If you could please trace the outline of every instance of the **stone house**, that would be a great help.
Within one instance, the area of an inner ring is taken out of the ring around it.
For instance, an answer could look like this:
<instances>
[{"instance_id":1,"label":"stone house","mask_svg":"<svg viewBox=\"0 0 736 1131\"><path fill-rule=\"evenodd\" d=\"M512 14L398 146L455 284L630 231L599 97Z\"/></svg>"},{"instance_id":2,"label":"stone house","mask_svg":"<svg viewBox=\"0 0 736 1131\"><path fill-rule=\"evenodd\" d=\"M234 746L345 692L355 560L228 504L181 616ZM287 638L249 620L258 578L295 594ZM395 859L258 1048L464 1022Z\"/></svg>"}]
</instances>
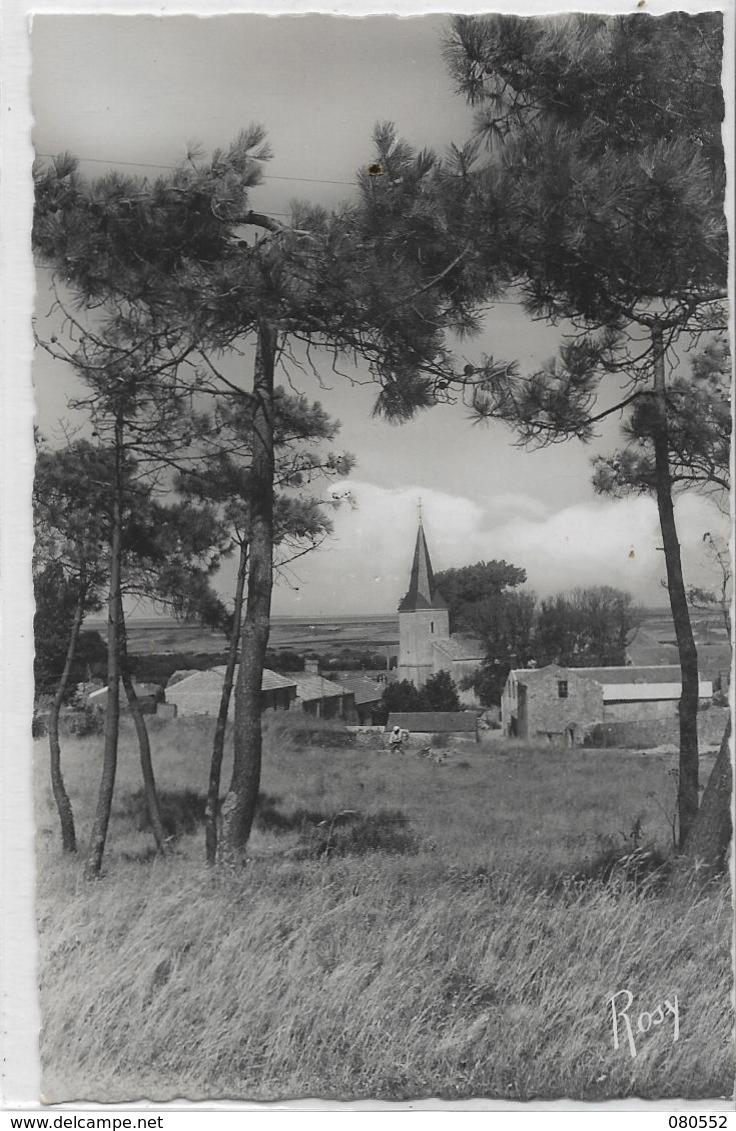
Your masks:
<instances>
[{"instance_id":1,"label":"stone house","mask_svg":"<svg viewBox=\"0 0 736 1131\"><path fill-rule=\"evenodd\" d=\"M580 675L578 670L565 668L558 665L550 665L540 669L521 669L510 672L502 696L501 714L503 734L508 737L533 738L545 738L550 742L572 745L581 745L586 731L603 718L603 692L600 683Z\"/></svg>"},{"instance_id":2,"label":"stone house","mask_svg":"<svg viewBox=\"0 0 736 1131\"><path fill-rule=\"evenodd\" d=\"M681 690L680 670L678 665L666 665L583 668L567 668L553 664L540 669L517 669L510 672L502 695L501 714L503 734L508 737L534 738L545 737L550 741L572 745L581 743L594 724L614 722L629 722L676 717ZM706 680L700 680L700 704L708 703L712 695L712 684Z\"/></svg>"}]
</instances>

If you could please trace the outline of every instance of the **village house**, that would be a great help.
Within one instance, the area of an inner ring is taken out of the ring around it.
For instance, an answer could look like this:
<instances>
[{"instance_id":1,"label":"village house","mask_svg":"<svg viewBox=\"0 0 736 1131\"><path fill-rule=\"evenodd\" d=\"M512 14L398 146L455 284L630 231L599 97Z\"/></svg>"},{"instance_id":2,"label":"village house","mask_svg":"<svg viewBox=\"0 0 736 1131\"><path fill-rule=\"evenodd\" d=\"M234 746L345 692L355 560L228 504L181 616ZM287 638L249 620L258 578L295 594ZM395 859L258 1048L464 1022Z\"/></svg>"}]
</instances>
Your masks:
<instances>
[{"instance_id":1,"label":"village house","mask_svg":"<svg viewBox=\"0 0 736 1131\"><path fill-rule=\"evenodd\" d=\"M320 675L309 673L295 673L288 677L296 682L296 698L291 709L300 709L317 718L330 719L349 719L355 714L354 694L343 685L326 679Z\"/></svg>"},{"instance_id":2,"label":"village house","mask_svg":"<svg viewBox=\"0 0 736 1131\"><path fill-rule=\"evenodd\" d=\"M676 665L574 668L552 664L540 669L515 669L510 672L502 694L501 713L502 730L505 737L536 738L545 737L550 741L573 745L580 744L596 724L615 722L634 722L676 718L681 689L680 667ZM699 693L701 704L708 703L712 697L712 683L707 680L700 680Z\"/></svg>"},{"instance_id":3,"label":"village house","mask_svg":"<svg viewBox=\"0 0 736 1131\"><path fill-rule=\"evenodd\" d=\"M353 703L352 714L347 717L347 721L354 725L366 726L379 725L383 722L384 712L382 698L386 683L379 683L364 676L344 678L341 682L344 689L353 694Z\"/></svg>"},{"instance_id":4,"label":"village house","mask_svg":"<svg viewBox=\"0 0 736 1131\"><path fill-rule=\"evenodd\" d=\"M418 688L424 685L428 678L442 671L447 671L458 686L467 675L472 675L481 663L485 654L482 644L477 638L464 634L451 634L449 628L449 615L446 603L436 587L424 530L420 519L408 591L399 605L399 656L397 674L398 680L409 680Z\"/></svg>"},{"instance_id":5,"label":"village house","mask_svg":"<svg viewBox=\"0 0 736 1131\"><path fill-rule=\"evenodd\" d=\"M224 665L210 669L202 671L192 671L182 676L181 672L175 673L166 688L165 697L166 704L175 706L177 716L191 716L195 715L218 716L225 671ZM297 686L295 678L264 669L261 688L261 711L276 710L289 710L296 700ZM229 718L234 717L234 694L230 699Z\"/></svg>"},{"instance_id":6,"label":"village house","mask_svg":"<svg viewBox=\"0 0 736 1131\"><path fill-rule=\"evenodd\" d=\"M341 685L311 673L282 674L264 668L262 680L261 703L262 711L277 710L298 710L322 719L352 718L355 712L353 693ZM175 672L169 681L165 694L167 707L174 707L177 715L205 715L214 716L218 714L225 672L224 665L203 671ZM234 693L230 700L229 717L233 718L235 699Z\"/></svg>"}]
</instances>

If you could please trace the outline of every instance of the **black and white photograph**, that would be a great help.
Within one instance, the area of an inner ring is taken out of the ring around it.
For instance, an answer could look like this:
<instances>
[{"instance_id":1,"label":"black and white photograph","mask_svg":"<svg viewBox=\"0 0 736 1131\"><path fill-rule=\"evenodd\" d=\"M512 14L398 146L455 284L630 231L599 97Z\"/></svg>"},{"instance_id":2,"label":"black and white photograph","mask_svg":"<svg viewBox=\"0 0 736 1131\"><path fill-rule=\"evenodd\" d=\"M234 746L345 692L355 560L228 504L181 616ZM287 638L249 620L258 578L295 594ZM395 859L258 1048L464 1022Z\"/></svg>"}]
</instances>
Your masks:
<instances>
[{"instance_id":1,"label":"black and white photograph","mask_svg":"<svg viewBox=\"0 0 736 1131\"><path fill-rule=\"evenodd\" d=\"M733 171L733 10L706 0L658 6L640 2L542 14L532 6L414 15L37 12L29 26L34 304L32 315L32 554L24 566L32 592L33 714L24 722L32 781L40 1103L366 1101L538 1106L562 1100L598 1105L642 1100L733 1108L732 691L731 317L728 220Z\"/></svg>"}]
</instances>

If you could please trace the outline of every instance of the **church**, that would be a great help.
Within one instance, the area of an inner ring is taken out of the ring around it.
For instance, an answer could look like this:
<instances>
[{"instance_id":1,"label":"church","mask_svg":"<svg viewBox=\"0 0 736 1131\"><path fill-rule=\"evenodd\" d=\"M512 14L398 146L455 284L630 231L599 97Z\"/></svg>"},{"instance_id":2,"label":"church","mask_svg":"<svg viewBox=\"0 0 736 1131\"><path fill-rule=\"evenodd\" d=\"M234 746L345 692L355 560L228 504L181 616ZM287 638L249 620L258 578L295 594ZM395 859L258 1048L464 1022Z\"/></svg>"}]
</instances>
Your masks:
<instances>
[{"instance_id":1,"label":"church","mask_svg":"<svg viewBox=\"0 0 736 1131\"><path fill-rule=\"evenodd\" d=\"M399 646L398 679L412 681L417 688L423 686L429 677L446 670L458 686L465 677L474 673L484 659L484 649L479 639L468 635L450 632L448 607L435 584L429 552L422 522L420 517L408 591L399 605ZM461 693L464 699L473 693Z\"/></svg>"}]
</instances>

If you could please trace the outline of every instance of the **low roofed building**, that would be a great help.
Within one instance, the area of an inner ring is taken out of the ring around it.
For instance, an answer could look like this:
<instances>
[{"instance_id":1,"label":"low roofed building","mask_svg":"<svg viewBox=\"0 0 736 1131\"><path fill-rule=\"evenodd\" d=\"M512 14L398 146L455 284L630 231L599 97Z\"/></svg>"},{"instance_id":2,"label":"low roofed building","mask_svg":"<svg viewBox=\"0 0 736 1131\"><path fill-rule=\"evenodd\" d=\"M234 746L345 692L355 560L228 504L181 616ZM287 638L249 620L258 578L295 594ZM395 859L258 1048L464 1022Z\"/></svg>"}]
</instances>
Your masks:
<instances>
[{"instance_id":1,"label":"low roofed building","mask_svg":"<svg viewBox=\"0 0 736 1131\"><path fill-rule=\"evenodd\" d=\"M379 725L384 716L383 699L383 692L387 684L376 682L363 676L358 677L348 677L342 680L342 686L353 695L353 714L348 721L363 726Z\"/></svg>"},{"instance_id":2,"label":"low roofed building","mask_svg":"<svg viewBox=\"0 0 736 1131\"><path fill-rule=\"evenodd\" d=\"M137 700L142 713L146 714L155 713L157 704L163 700L164 692L161 685L150 683L139 683L134 680L133 685ZM86 698L87 704L91 707L101 710L105 710L107 705L108 687L104 686L91 691ZM119 693L120 701L120 711L123 713L129 710L127 696L121 680Z\"/></svg>"},{"instance_id":3,"label":"low roofed building","mask_svg":"<svg viewBox=\"0 0 736 1131\"><path fill-rule=\"evenodd\" d=\"M351 717L354 712L354 697L352 692L342 685L315 674L309 673L301 674L297 673L290 677L296 682L296 699L293 707L302 709L307 713L319 718L330 719L338 718L345 719Z\"/></svg>"},{"instance_id":4,"label":"low roofed building","mask_svg":"<svg viewBox=\"0 0 736 1131\"><path fill-rule=\"evenodd\" d=\"M216 717L219 712L225 669L223 665L212 669L190 672L187 676L167 685L165 696L167 703L176 705L178 716L204 715ZM264 668L261 687L261 710L289 710L296 698L297 689L294 677L286 677ZM230 699L229 718L234 716L235 697L234 692Z\"/></svg>"},{"instance_id":5,"label":"low roofed building","mask_svg":"<svg viewBox=\"0 0 736 1131\"><path fill-rule=\"evenodd\" d=\"M391 713L385 726L385 731L390 732L396 727L413 735L421 736L426 739L436 735L444 735L454 740L465 741L478 741L477 717L475 712L467 711L465 712L399 712Z\"/></svg>"}]
</instances>

